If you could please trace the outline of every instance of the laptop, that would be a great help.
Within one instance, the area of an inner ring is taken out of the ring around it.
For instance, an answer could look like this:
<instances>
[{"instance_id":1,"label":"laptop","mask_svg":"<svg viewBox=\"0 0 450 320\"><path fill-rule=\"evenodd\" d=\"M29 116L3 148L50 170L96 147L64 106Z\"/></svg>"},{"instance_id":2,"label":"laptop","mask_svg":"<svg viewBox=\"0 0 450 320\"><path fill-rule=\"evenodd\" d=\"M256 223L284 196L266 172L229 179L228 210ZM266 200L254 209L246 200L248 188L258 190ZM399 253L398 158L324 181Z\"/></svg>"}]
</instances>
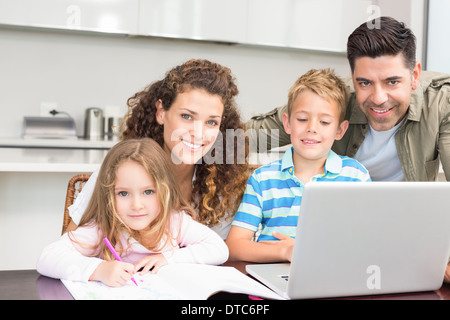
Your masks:
<instances>
[{"instance_id":1,"label":"laptop","mask_svg":"<svg viewBox=\"0 0 450 320\"><path fill-rule=\"evenodd\" d=\"M299 217L295 242L291 263L263 264L246 265L246 272L285 298L290 299L342 297L426 291L436 290L441 287L450 253L450 183L444 182L312 182L305 185Z\"/></svg>"}]
</instances>

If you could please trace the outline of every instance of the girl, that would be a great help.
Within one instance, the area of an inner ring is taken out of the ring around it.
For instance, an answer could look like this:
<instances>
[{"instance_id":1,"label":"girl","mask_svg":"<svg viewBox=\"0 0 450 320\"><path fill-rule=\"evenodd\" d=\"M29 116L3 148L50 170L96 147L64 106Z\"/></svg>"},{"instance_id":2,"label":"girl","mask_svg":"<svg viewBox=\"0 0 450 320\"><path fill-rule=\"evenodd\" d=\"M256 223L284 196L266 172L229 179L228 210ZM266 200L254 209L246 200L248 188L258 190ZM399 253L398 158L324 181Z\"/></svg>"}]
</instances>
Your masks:
<instances>
[{"instance_id":1,"label":"girl","mask_svg":"<svg viewBox=\"0 0 450 320\"><path fill-rule=\"evenodd\" d=\"M143 268L142 275L153 269L154 273L162 266L168 263L182 262L212 264L221 264L228 259L228 250L222 239L214 232L191 218L194 212L182 195L174 176L166 154L155 141L148 139L127 139L115 145L107 155L100 169L92 197L77 229L65 234L57 241L44 249L37 263L37 269L41 274L55 278L83 281L93 280L100 281L110 286L122 286L138 271ZM117 261L102 241L106 236L124 261Z\"/></svg>"},{"instance_id":2,"label":"girl","mask_svg":"<svg viewBox=\"0 0 450 320\"><path fill-rule=\"evenodd\" d=\"M250 173L247 162L248 150L245 139L245 127L237 110L234 98L239 93L230 69L206 60L190 60L167 72L164 79L157 81L128 99L129 112L122 125L121 139L152 137L170 156L172 169L183 196L194 207L198 221L212 228L225 240L232 221L243 194ZM74 228L79 222L91 195L96 176L95 172L73 204L69 209L72 220L69 230ZM232 134L237 138L229 139ZM239 159L239 155L244 155L243 159Z\"/></svg>"}]
</instances>

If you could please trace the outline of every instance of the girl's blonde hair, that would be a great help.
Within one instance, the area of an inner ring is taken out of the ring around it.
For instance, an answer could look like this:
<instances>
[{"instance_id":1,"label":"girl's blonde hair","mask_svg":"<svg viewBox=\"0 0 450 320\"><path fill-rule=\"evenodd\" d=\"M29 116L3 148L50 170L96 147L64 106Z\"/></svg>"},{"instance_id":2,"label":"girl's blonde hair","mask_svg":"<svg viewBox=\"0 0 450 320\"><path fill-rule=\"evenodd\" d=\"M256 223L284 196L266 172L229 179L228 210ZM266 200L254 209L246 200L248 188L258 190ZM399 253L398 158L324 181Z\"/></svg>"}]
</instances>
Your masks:
<instances>
[{"instance_id":1,"label":"girl's blonde hair","mask_svg":"<svg viewBox=\"0 0 450 320\"><path fill-rule=\"evenodd\" d=\"M182 210L193 216L195 212L184 199L174 176L168 157L159 144L149 138L141 139L128 139L120 142L113 146L106 156L101 167L91 200L80 222L79 227L91 224L97 225L100 233L100 242L92 247L99 248L95 255L102 254L105 260L115 259L101 240L106 236L114 246L119 244L120 234L125 231L148 249L154 251L158 251L171 240L170 227L171 214L178 213ZM146 229L139 231L132 230L125 225L116 212L115 203L115 194L114 189L117 171L120 165L127 161L134 161L142 166L147 172L153 181L161 209L159 214ZM124 252L127 248L119 248L117 252Z\"/></svg>"}]
</instances>

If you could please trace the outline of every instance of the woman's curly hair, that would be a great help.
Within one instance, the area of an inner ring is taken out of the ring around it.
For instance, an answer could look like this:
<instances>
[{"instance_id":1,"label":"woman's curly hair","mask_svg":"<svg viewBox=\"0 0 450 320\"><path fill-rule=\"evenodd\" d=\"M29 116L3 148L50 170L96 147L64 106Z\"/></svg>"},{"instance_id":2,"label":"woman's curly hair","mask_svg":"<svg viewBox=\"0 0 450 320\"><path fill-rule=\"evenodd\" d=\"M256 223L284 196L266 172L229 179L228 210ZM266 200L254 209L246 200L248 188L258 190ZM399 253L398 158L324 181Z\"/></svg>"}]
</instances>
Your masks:
<instances>
[{"instance_id":1,"label":"woman's curly hair","mask_svg":"<svg viewBox=\"0 0 450 320\"><path fill-rule=\"evenodd\" d=\"M241 200L250 172L248 165L248 141L245 135L245 125L242 121L234 99L238 93L238 89L235 83L230 69L207 60L192 59L174 68L167 72L164 79L154 82L127 100L129 111L122 124L122 139L151 137L162 146L164 145L163 130L156 120L156 102L161 99L164 110L169 110L179 93L185 92L191 89L202 89L211 94L220 96L224 106L219 136L211 150L210 156L224 160L209 164L204 161L196 164L191 201L197 213L198 222L211 226L218 224L224 218L229 218L233 217ZM222 157L216 157L216 152L223 152Z\"/></svg>"}]
</instances>

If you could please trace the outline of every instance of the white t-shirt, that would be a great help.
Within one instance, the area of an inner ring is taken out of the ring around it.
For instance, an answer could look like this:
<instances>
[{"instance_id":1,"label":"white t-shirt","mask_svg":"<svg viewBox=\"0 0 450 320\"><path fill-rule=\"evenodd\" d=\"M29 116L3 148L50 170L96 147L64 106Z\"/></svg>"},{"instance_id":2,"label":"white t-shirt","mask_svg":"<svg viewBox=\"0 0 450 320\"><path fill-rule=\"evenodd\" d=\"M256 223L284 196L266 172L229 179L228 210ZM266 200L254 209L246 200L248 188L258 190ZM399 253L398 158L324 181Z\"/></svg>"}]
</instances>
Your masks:
<instances>
[{"instance_id":1,"label":"white t-shirt","mask_svg":"<svg viewBox=\"0 0 450 320\"><path fill-rule=\"evenodd\" d=\"M368 170L373 181L403 181L405 178L398 156L395 141L395 135L404 120L391 129L386 131L376 131L369 125L369 129L362 144L355 155L354 158L363 164Z\"/></svg>"},{"instance_id":2,"label":"white t-shirt","mask_svg":"<svg viewBox=\"0 0 450 320\"><path fill-rule=\"evenodd\" d=\"M77 196L73 204L68 208L70 216L76 225L78 225L88 205L94 190L96 182L98 177L99 169L97 169L91 176L88 181L84 185L82 190ZM224 240L226 239L228 234L231 227L232 219L227 219L223 218L219 224L209 227L214 231Z\"/></svg>"}]
</instances>

